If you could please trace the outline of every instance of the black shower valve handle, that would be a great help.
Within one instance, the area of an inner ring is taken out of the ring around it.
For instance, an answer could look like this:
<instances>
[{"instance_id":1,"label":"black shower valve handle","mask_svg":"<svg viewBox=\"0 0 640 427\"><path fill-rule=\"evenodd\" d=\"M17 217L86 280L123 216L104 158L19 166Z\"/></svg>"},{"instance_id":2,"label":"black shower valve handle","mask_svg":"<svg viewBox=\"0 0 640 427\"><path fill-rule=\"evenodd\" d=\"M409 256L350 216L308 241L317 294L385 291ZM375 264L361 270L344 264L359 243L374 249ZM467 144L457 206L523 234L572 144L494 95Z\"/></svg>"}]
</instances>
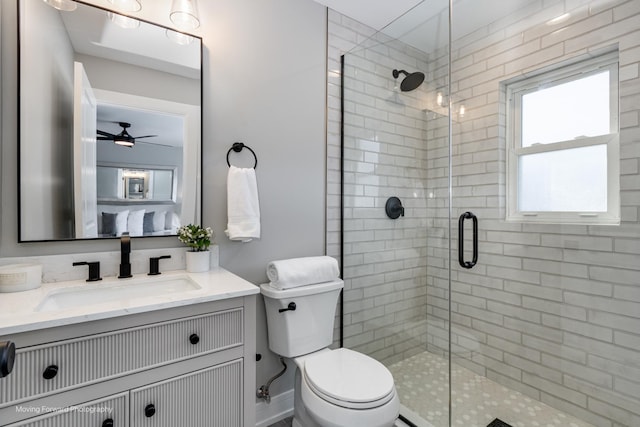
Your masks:
<instances>
[{"instance_id":1,"label":"black shower valve handle","mask_svg":"<svg viewBox=\"0 0 640 427\"><path fill-rule=\"evenodd\" d=\"M385 205L385 211L388 217L392 219L396 219L400 217L405 215L405 210L399 198L394 196L395 197L390 197L387 201Z\"/></svg>"}]
</instances>

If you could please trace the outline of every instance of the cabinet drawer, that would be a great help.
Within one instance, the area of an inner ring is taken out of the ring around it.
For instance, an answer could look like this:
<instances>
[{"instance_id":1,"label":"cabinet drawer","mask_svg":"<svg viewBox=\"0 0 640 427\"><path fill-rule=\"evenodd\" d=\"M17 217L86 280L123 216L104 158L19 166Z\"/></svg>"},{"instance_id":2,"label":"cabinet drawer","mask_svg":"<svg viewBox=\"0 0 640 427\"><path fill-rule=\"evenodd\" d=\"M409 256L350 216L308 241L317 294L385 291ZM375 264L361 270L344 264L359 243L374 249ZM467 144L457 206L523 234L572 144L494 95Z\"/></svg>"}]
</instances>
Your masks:
<instances>
[{"instance_id":1,"label":"cabinet drawer","mask_svg":"<svg viewBox=\"0 0 640 427\"><path fill-rule=\"evenodd\" d=\"M128 427L129 413L128 393L121 394L90 402L65 408L59 408L37 407L26 405L16 405L16 411L22 411L26 413L43 414L22 422L11 424L6 427L105 427L109 426L116 427Z\"/></svg>"},{"instance_id":2,"label":"cabinet drawer","mask_svg":"<svg viewBox=\"0 0 640 427\"><path fill-rule=\"evenodd\" d=\"M130 420L132 426L157 427L174 427L178 426L199 427L242 427L243 396L242 377L243 359L232 361L177 377L130 391Z\"/></svg>"},{"instance_id":3,"label":"cabinet drawer","mask_svg":"<svg viewBox=\"0 0 640 427\"><path fill-rule=\"evenodd\" d=\"M204 354L242 345L243 341L243 310L242 307L225 311L95 335L43 345L18 349L13 372L8 376L0 379L0 408L19 402L146 369Z\"/></svg>"}]
</instances>

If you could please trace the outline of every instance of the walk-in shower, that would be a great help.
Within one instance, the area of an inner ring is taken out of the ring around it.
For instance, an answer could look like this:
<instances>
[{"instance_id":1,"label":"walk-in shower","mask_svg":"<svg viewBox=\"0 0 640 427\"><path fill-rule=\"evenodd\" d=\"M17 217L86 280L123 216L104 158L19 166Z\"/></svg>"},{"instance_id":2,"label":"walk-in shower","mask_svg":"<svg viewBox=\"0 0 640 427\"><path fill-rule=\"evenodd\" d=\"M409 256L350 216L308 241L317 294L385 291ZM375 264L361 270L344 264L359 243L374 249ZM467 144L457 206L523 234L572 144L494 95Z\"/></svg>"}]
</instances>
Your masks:
<instances>
[{"instance_id":1,"label":"walk-in shower","mask_svg":"<svg viewBox=\"0 0 640 427\"><path fill-rule=\"evenodd\" d=\"M381 31L375 31L331 10L329 16L330 87L329 94L329 204L340 199L339 212L329 215L328 239L341 257L345 286L341 308L343 344L381 360L393 372L407 424L419 426L546 426L640 427L640 2L623 0L475 1L426 0ZM391 197L401 200L404 215L390 218L384 208ZM412 69L424 74L412 79Z\"/></svg>"}]
</instances>

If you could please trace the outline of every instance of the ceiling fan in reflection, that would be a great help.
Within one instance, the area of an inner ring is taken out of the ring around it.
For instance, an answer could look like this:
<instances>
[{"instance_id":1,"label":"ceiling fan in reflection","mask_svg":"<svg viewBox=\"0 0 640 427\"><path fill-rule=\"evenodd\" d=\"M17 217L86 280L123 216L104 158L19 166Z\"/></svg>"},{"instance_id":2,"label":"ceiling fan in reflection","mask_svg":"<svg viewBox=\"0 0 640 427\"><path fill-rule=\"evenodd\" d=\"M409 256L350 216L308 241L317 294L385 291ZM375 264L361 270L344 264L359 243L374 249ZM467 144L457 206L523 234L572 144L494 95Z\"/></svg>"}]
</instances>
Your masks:
<instances>
[{"instance_id":1,"label":"ceiling fan in reflection","mask_svg":"<svg viewBox=\"0 0 640 427\"><path fill-rule=\"evenodd\" d=\"M124 129L118 134L113 134L105 131L97 130L97 140L104 140L113 141L115 144L131 148L135 145L136 139L148 138L153 137L157 137L157 135L132 136L127 132L127 128L131 127L131 124L126 122L116 122Z\"/></svg>"}]
</instances>

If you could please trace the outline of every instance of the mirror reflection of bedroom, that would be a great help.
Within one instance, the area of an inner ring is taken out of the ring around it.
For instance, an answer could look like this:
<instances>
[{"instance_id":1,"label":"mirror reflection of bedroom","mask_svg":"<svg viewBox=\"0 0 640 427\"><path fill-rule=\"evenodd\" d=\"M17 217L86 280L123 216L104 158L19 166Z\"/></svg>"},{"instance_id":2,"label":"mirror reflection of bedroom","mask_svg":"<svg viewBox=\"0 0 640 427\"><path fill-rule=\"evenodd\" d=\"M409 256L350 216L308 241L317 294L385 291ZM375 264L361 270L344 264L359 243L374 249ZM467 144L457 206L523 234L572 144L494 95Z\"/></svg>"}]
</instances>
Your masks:
<instances>
[{"instance_id":1,"label":"mirror reflection of bedroom","mask_svg":"<svg viewBox=\"0 0 640 427\"><path fill-rule=\"evenodd\" d=\"M73 12L58 11L42 2L21 1L19 5L20 23L20 241L86 239L116 237L127 231L132 236L175 235L181 224L198 223L200 214L199 176L201 133L201 42L194 38L189 44L179 44L168 36L166 28L140 21L135 27L124 28L103 9L80 3Z\"/></svg>"}]
</instances>

